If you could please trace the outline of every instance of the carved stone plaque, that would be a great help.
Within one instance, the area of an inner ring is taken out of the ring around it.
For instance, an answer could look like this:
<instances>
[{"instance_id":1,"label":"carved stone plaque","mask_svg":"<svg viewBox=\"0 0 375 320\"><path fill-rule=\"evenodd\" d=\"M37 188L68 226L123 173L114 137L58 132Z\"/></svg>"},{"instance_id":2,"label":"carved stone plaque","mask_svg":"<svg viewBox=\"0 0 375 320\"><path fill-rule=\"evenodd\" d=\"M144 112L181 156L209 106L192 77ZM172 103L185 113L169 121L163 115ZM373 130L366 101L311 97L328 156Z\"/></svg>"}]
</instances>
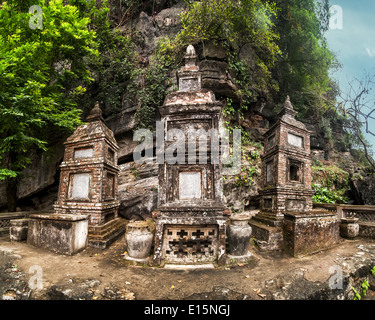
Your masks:
<instances>
[{"instance_id":1,"label":"carved stone plaque","mask_svg":"<svg viewBox=\"0 0 375 320\"><path fill-rule=\"evenodd\" d=\"M274 178L274 161L269 161L271 162L266 163L266 183L268 183L273 182Z\"/></svg>"},{"instance_id":2,"label":"carved stone plaque","mask_svg":"<svg viewBox=\"0 0 375 320\"><path fill-rule=\"evenodd\" d=\"M183 200L186 199L197 199L201 198L201 172L180 172L179 175L179 199Z\"/></svg>"},{"instance_id":3,"label":"carved stone plaque","mask_svg":"<svg viewBox=\"0 0 375 320\"><path fill-rule=\"evenodd\" d=\"M105 199L109 199L114 198L114 185L115 177L113 174L109 173L107 173L106 178L104 192L105 192L104 197Z\"/></svg>"},{"instance_id":4,"label":"carved stone plaque","mask_svg":"<svg viewBox=\"0 0 375 320\"><path fill-rule=\"evenodd\" d=\"M71 191L71 198L74 199L87 199L89 198L89 194L90 174L88 173L77 173L79 174L75 174L72 176Z\"/></svg>"},{"instance_id":5,"label":"carved stone plaque","mask_svg":"<svg viewBox=\"0 0 375 320\"><path fill-rule=\"evenodd\" d=\"M290 133L288 133L288 143L291 145L301 148L303 147L303 138L294 134Z\"/></svg>"},{"instance_id":6,"label":"carved stone plaque","mask_svg":"<svg viewBox=\"0 0 375 320\"><path fill-rule=\"evenodd\" d=\"M288 211L304 211L306 207L306 200L296 199L287 199L285 202L285 209Z\"/></svg>"},{"instance_id":7,"label":"carved stone plaque","mask_svg":"<svg viewBox=\"0 0 375 320\"><path fill-rule=\"evenodd\" d=\"M76 159L80 159L89 158L93 157L93 148L81 148L83 149L78 149L74 150L74 158Z\"/></svg>"},{"instance_id":8,"label":"carved stone plaque","mask_svg":"<svg viewBox=\"0 0 375 320\"><path fill-rule=\"evenodd\" d=\"M268 138L268 149L271 149L276 143L276 137L274 133L273 135Z\"/></svg>"},{"instance_id":9,"label":"carved stone plaque","mask_svg":"<svg viewBox=\"0 0 375 320\"><path fill-rule=\"evenodd\" d=\"M198 77L193 77L189 78L186 78L180 79L179 86L179 91L192 91L199 90L201 87L200 82Z\"/></svg>"}]
</instances>

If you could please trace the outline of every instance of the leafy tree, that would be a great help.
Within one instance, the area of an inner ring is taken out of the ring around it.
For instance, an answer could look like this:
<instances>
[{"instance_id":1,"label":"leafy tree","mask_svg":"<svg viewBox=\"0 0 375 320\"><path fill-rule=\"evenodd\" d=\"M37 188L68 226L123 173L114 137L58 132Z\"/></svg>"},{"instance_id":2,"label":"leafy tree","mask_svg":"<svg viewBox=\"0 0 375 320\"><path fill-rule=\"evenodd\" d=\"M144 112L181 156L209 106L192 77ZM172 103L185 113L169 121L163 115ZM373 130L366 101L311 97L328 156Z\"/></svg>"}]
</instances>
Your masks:
<instances>
[{"instance_id":1,"label":"leafy tree","mask_svg":"<svg viewBox=\"0 0 375 320\"><path fill-rule=\"evenodd\" d=\"M335 85L329 75L329 71L337 65L334 55L329 49L324 35L328 28L329 11L328 0L317 1L313 0L276 0L275 3L278 8L277 19L274 21L276 30L280 37L277 43L283 53L277 63L273 73L273 77L279 84L279 91L274 102L283 103L286 95L290 96L294 106L299 113L300 118L310 115L321 117L327 109L334 105L337 93L335 89Z\"/></svg>"},{"instance_id":2,"label":"leafy tree","mask_svg":"<svg viewBox=\"0 0 375 320\"><path fill-rule=\"evenodd\" d=\"M97 54L95 46L95 31L87 29L91 19L82 15L76 6L71 5L62 0L22 0L17 1L1 1L0 8L0 153L1 160L0 173L0 180L7 180L8 209L13 212L16 208L17 190L17 183L22 175L22 171L31 161L30 157L33 152L46 150L51 137L71 132L80 122L80 111L77 107L77 102L85 89L85 85L92 80L86 66L85 57ZM33 5L38 5L42 11L42 21L38 21L35 27L28 22L35 23L35 12L29 13L29 8ZM71 2L83 4L84 0Z\"/></svg>"},{"instance_id":3,"label":"leafy tree","mask_svg":"<svg viewBox=\"0 0 375 320\"><path fill-rule=\"evenodd\" d=\"M246 108L248 104L260 97L268 96L272 90L276 89L277 85L272 79L271 71L281 52L277 44L278 35L274 32L272 19L276 17L276 9L274 5L260 0L245 0L241 1L229 0L204 0L194 2L189 6L189 10L182 15L182 29L177 38L177 43L185 45L208 41L213 41L226 47L229 57L230 67L235 74L235 81L239 86L238 95L242 103L242 107ZM241 54L249 57L241 60Z\"/></svg>"}]
</instances>

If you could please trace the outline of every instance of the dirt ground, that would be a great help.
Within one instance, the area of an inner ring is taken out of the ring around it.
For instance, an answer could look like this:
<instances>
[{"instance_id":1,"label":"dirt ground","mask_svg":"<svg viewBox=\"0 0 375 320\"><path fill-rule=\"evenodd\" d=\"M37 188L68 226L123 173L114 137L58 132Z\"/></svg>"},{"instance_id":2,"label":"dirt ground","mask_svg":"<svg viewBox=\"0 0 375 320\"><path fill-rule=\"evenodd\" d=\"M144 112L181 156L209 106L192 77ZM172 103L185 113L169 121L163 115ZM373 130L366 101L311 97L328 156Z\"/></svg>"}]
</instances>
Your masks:
<instances>
[{"instance_id":1,"label":"dirt ground","mask_svg":"<svg viewBox=\"0 0 375 320\"><path fill-rule=\"evenodd\" d=\"M3 262L0 258L0 266L3 299L14 297L17 301L17 292L28 292L18 299L29 299L46 300L50 299L129 300L183 300L187 299L198 300L235 300L306 299L328 299L332 298L347 299L350 290L346 279L357 280L366 275L371 265L375 265L375 242L367 239L344 240L336 247L305 257L295 258L281 252L275 253L260 252L256 247L250 247L254 259L248 264L237 263L213 269L171 270L149 265L137 265L124 259L126 249L124 236L105 250L89 248L73 256L60 255L41 248L34 247L24 242L11 242L6 238L0 238L0 257L3 252ZM339 266L345 279L342 293L328 289L334 266ZM36 270L41 270L42 287L30 291L30 280L36 274ZM20 289L20 282L25 285ZM18 289L11 288L19 285Z\"/></svg>"}]
</instances>

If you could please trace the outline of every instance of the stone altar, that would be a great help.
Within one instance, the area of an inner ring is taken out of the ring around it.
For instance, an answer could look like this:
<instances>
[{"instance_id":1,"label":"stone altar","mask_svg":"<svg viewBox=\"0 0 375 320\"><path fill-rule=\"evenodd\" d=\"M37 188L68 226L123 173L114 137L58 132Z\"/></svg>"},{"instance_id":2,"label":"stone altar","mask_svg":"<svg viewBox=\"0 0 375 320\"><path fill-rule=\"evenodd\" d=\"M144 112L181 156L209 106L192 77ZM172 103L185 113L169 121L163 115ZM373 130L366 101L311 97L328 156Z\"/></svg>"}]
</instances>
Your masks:
<instances>
[{"instance_id":1,"label":"stone altar","mask_svg":"<svg viewBox=\"0 0 375 320\"><path fill-rule=\"evenodd\" d=\"M61 254L72 255L86 248L87 247L88 219L88 215L58 214L30 214L28 225L27 243L39 247Z\"/></svg>"},{"instance_id":2,"label":"stone altar","mask_svg":"<svg viewBox=\"0 0 375 320\"><path fill-rule=\"evenodd\" d=\"M335 213L324 211L312 211L308 212L293 212L285 213L283 223L283 232L284 250L288 253L295 257L311 254L331 247L337 245L340 241L339 225L340 223Z\"/></svg>"}]
</instances>

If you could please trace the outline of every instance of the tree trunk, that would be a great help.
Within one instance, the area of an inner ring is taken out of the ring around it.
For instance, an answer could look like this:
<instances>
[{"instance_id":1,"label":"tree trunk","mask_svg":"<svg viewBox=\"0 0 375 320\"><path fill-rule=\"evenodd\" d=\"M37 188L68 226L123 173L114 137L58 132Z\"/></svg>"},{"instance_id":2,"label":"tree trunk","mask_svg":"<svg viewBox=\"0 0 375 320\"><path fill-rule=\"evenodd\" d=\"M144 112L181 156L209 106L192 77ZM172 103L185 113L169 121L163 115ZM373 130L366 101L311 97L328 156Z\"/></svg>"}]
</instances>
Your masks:
<instances>
[{"instance_id":1,"label":"tree trunk","mask_svg":"<svg viewBox=\"0 0 375 320\"><path fill-rule=\"evenodd\" d=\"M18 180L17 178L7 179L6 193L7 195L7 208L9 212L15 212L17 207L17 194L18 184Z\"/></svg>"}]
</instances>

